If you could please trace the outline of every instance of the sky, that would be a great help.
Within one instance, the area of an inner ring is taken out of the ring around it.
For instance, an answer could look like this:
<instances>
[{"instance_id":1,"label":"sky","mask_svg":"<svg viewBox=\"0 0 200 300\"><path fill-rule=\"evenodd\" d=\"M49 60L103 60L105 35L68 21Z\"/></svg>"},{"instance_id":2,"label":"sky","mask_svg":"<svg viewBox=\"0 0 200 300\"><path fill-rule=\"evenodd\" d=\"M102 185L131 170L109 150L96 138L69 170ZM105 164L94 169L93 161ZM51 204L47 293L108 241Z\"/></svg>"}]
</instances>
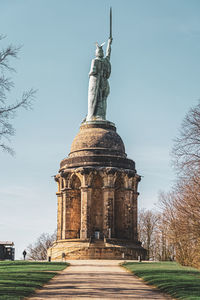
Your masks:
<instances>
[{"instance_id":1,"label":"sky","mask_svg":"<svg viewBox=\"0 0 200 300\"><path fill-rule=\"evenodd\" d=\"M91 61L94 57L96 40L100 43L107 42L109 35L109 6L113 8L113 39L111 59L112 73L109 81L111 90L107 103L107 120L115 123L118 132L124 142L128 157L135 161L138 174L143 177L139 185L139 208L156 209L159 191L169 191L175 180L175 174L172 168L170 154L174 139L178 134L181 123L189 108L197 104L200 96L200 62L199 58L200 48L200 0L194 0L100 0L0 0L0 34L7 35L0 45L1 49L11 43L17 46L22 45L18 59L10 62L17 72L11 74L16 87L8 95L9 104L19 98L23 92L31 88L38 89L33 111L18 111L17 116L12 120L16 133L9 145L15 149L15 157L0 151L0 240L14 240L16 251L16 258L21 258L24 249L44 232L53 233L56 228L57 201L56 196L57 187L52 176L57 174L60 161L69 155L71 144L79 129L80 124L87 113L87 101L88 77Z\"/></svg>"}]
</instances>

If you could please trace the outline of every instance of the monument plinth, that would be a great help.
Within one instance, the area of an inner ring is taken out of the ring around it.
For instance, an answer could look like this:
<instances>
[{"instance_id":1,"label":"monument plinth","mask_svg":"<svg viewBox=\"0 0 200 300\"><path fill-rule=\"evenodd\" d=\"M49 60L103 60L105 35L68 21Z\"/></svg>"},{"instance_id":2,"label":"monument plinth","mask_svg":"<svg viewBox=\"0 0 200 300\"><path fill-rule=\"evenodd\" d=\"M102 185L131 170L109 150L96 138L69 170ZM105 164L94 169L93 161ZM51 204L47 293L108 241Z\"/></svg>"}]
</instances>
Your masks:
<instances>
[{"instance_id":1,"label":"monument plinth","mask_svg":"<svg viewBox=\"0 0 200 300\"><path fill-rule=\"evenodd\" d=\"M137 200L138 194L137 189L140 176L136 173L134 161L127 158L123 141L116 131L116 127L112 123L104 121L97 121L95 122L85 122L80 127L80 131L74 139L71 146L71 150L67 158L61 161L59 173L55 178L58 184L58 193L57 240L48 252L48 256L53 260L72 259L123 259L136 259L139 255L145 257L145 250L142 248L137 236Z\"/></svg>"},{"instance_id":2,"label":"monument plinth","mask_svg":"<svg viewBox=\"0 0 200 300\"><path fill-rule=\"evenodd\" d=\"M137 227L137 202L138 194L137 190L140 177L136 172L135 167L135 162L127 157L123 141L116 131L116 127L113 123L106 120L106 107L107 99L110 90L108 81L111 71L110 57L111 51L112 38L110 33L106 54L104 58L102 45L96 44L96 58L92 60L91 69L89 74L88 105L88 112L87 116L81 125L79 132L72 142L71 150L67 158L61 160L59 173L55 177L58 187L57 195L58 199L57 222L57 239L48 251L48 257L52 260L75 259L137 259L138 256L145 257L146 251L138 240Z\"/></svg>"}]
</instances>

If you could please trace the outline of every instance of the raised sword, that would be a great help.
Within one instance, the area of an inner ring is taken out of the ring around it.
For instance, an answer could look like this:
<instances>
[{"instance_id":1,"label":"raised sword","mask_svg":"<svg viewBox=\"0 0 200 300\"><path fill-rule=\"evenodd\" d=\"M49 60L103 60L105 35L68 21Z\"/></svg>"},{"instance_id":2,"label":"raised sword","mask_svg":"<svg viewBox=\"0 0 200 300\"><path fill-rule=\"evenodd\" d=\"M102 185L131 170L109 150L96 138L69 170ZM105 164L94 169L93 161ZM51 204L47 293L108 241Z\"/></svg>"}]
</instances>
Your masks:
<instances>
[{"instance_id":1,"label":"raised sword","mask_svg":"<svg viewBox=\"0 0 200 300\"><path fill-rule=\"evenodd\" d=\"M110 34L109 38L112 39L112 7L110 7Z\"/></svg>"}]
</instances>

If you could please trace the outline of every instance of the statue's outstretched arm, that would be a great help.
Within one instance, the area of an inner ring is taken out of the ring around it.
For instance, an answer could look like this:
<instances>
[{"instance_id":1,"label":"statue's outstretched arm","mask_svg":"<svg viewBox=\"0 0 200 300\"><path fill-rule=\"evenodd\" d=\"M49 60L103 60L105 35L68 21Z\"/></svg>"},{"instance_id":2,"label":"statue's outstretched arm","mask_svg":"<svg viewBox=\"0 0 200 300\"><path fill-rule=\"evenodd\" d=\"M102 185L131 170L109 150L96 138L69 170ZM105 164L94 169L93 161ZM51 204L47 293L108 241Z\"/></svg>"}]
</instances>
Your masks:
<instances>
[{"instance_id":1,"label":"statue's outstretched arm","mask_svg":"<svg viewBox=\"0 0 200 300\"><path fill-rule=\"evenodd\" d=\"M112 40L114 39L110 38L109 38L106 51L106 56L109 60L110 59L111 53L111 48Z\"/></svg>"}]
</instances>

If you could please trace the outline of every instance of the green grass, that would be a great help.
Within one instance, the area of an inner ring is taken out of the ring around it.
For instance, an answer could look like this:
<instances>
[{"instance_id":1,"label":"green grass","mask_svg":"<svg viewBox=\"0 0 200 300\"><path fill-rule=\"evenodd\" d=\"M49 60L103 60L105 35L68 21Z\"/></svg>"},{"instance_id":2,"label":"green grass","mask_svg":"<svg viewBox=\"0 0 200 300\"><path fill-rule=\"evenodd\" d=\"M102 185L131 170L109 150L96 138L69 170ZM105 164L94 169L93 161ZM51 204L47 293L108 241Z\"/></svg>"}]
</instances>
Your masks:
<instances>
[{"instance_id":1,"label":"green grass","mask_svg":"<svg viewBox=\"0 0 200 300\"><path fill-rule=\"evenodd\" d=\"M20 261L0 261L0 299L11 299L20 300L28 296L33 293L36 288L39 288L51 279L57 272L66 268L67 264L63 263L36 262Z\"/></svg>"},{"instance_id":2,"label":"green grass","mask_svg":"<svg viewBox=\"0 0 200 300\"><path fill-rule=\"evenodd\" d=\"M122 265L139 277L143 278L148 284L158 287L161 291L169 294L173 297L179 299L188 299L192 300L196 299L200 299L200 271L194 268L188 267L184 267L174 262L144 262L140 263L136 262L135 263L130 262Z\"/></svg>"}]
</instances>

